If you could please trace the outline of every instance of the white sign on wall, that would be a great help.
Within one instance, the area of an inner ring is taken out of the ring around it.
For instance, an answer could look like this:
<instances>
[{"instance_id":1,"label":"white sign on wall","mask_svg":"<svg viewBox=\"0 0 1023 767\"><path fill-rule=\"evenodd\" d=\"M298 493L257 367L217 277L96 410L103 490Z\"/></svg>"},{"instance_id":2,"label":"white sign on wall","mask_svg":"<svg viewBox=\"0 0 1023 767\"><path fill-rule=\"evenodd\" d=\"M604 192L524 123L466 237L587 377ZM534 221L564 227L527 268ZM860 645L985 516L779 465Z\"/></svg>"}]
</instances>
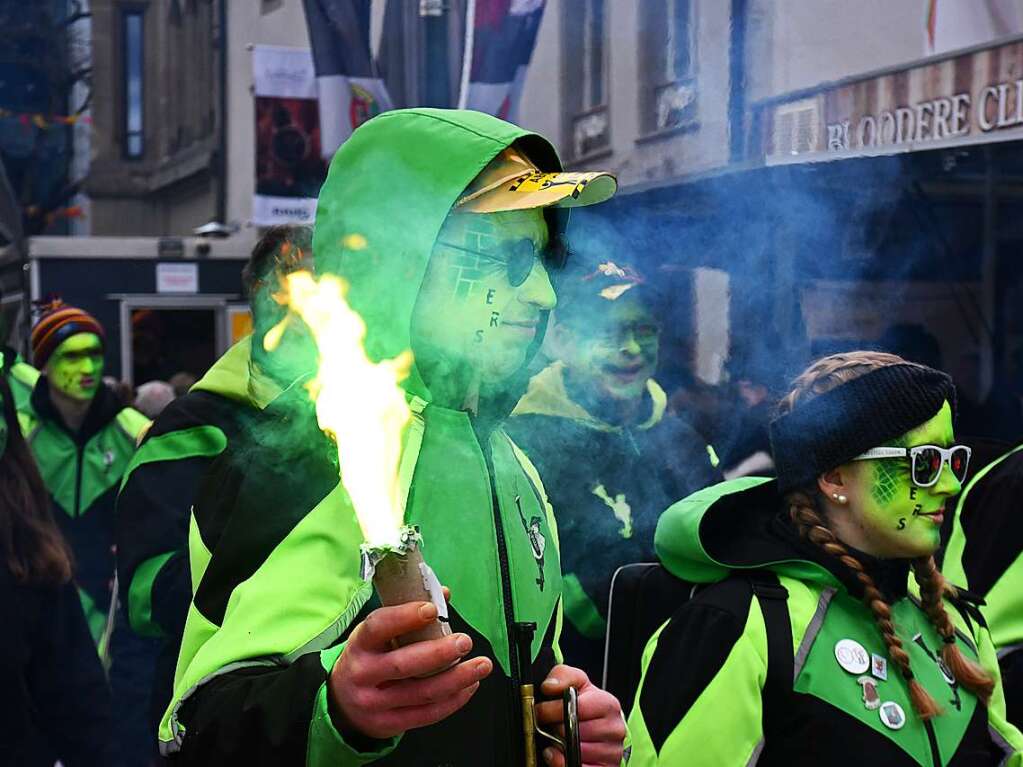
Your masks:
<instances>
[{"instance_id":1,"label":"white sign on wall","mask_svg":"<svg viewBox=\"0 0 1023 767\"><path fill-rule=\"evenodd\" d=\"M156 287L157 293L199 293L198 263L157 263L156 268Z\"/></svg>"}]
</instances>

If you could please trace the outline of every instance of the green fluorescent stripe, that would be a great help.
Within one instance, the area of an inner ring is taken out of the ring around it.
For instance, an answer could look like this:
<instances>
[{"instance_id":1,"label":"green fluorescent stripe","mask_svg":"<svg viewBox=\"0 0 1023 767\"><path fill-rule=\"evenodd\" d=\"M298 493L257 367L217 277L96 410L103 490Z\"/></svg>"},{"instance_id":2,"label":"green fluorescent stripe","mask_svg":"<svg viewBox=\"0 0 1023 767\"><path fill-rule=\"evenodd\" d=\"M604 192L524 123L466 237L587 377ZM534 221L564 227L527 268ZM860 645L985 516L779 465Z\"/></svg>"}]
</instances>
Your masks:
<instances>
[{"instance_id":1,"label":"green fluorescent stripe","mask_svg":"<svg viewBox=\"0 0 1023 767\"><path fill-rule=\"evenodd\" d=\"M135 453L123 477L120 488L121 491L134 470L145 464L162 461L169 461L201 456L212 457L220 454L227 446L227 439L223 431L213 425L202 425L178 431L173 431L148 439Z\"/></svg>"},{"instance_id":2,"label":"green fluorescent stripe","mask_svg":"<svg viewBox=\"0 0 1023 767\"><path fill-rule=\"evenodd\" d=\"M166 634L161 627L152 620L152 586L160 571L168 560L173 556L175 552L168 552L144 561L136 570L129 587L128 600L128 609L130 625L135 632L143 636L154 637L161 637Z\"/></svg>"},{"instance_id":3,"label":"green fluorescent stripe","mask_svg":"<svg viewBox=\"0 0 1023 767\"><path fill-rule=\"evenodd\" d=\"M606 630L606 621L600 614L593 602L585 591L577 576L571 572L563 575L563 594L565 609L565 615L571 624L582 634L586 637L594 640L603 638Z\"/></svg>"},{"instance_id":4,"label":"green fluorescent stripe","mask_svg":"<svg viewBox=\"0 0 1023 767\"><path fill-rule=\"evenodd\" d=\"M106 614L100 610L93 600L84 590L79 588L78 591L79 597L89 630L94 642L98 644L103 634L106 624Z\"/></svg>"}]
</instances>

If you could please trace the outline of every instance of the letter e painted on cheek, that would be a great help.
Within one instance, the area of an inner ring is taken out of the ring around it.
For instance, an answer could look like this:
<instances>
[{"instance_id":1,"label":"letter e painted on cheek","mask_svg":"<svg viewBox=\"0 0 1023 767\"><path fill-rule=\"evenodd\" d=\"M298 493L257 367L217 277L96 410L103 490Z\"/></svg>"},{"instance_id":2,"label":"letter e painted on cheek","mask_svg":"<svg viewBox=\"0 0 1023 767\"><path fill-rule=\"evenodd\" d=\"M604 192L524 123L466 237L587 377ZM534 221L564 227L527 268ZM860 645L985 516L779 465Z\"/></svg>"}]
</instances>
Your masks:
<instances>
[{"instance_id":1,"label":"letter e painted on cheek","mask_svg":"<svg viewBox=\"0 0 1023 767\"><path fill-rule=\"evenodd\" d=\"M914 500L915 502L917 495L917 488L915 487L911 487L909 493L910 500Z\"/></svg>"},{"instance_id":2,"label":"letter e painted on cheek","mask_svg":"<svg viewBox=\"0 0 1023 767\"><path fill-rule=\"evenodd\" d=\"M486 298L485 302L489 305L493 304L493 300L495 295L496 290L491 288L487 290L486 294Z\"/></svg>"},{"instance_id":3,"label":"letter e painted on cheek","mask_svg":"<svg viewBox=\"0 0 1023 767\"><path fill-rule=\"evenodd\" d=\"M489 327L499 327L499 322L500 314L497 312L491 312L490 322Z\"/></svg>"}]
</instances>

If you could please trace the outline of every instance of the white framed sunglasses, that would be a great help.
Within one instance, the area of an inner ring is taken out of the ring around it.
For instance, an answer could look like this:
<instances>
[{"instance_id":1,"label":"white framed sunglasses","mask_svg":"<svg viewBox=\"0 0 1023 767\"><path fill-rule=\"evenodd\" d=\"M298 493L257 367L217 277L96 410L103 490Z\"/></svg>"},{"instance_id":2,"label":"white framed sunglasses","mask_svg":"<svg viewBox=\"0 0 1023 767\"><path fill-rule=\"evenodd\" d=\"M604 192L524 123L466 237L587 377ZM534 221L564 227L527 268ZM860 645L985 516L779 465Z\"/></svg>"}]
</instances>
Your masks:
<instances>
[{"instance_id":1,"label":"white framed sunglasses","mask_svg":"<svg viewBox=\"0 0 1023 767\"><path fill-rule=\"evenodd\" d=\"M943 465L947 465L955 478L961 483L965 480L972 451L970 447L963 445L954 445L948 448L932 445L921 445L909 448L899 447L875 447L853 458L852 460L868 460L888 458L909 458L911 466L911 479L914 485L922 488L931 487L938 482Z\"/></svg>"}]
</instances>

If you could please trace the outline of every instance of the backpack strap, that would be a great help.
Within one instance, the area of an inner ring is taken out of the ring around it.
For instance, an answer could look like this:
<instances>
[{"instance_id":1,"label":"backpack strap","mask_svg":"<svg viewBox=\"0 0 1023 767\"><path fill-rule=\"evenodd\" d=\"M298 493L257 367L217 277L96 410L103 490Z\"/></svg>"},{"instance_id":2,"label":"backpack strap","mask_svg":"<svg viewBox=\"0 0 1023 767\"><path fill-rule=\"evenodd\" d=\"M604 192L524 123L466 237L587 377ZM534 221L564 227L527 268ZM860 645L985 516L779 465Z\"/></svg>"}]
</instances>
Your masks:
<instances>
[{"instance_id":1,"label":"backpack strap","mask_svg":"<svg viewBox=\"0 0 1023 767\"><path fill-rule=\"evenodd\" d=\"M790 615L787 603L788 592L773 572L762 570L753 570L743 574L757 599L764 619L768 660L767 674L762 694L764 717L764 733L777 729L772 726L772 721L784 708L786 695L792 690L794 675L794 656Z\"/></svg>"}]
</instances>

